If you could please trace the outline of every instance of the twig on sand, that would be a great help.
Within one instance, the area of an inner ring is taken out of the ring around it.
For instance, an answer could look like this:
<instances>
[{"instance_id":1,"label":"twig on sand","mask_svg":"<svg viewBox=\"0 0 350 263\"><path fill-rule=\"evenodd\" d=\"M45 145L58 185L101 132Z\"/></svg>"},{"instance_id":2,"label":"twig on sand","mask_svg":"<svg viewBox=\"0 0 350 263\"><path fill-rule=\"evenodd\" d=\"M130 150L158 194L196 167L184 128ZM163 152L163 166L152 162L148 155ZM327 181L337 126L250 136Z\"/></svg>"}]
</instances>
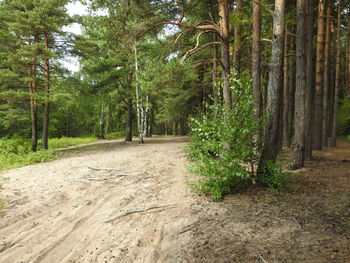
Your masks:
<instances>
[{"instance_id":1,"label":"twig on sand","mask_svg":"<svg viewBox=\"0 0 350 263\"><path fill-rule=\"evenodd\" d=\"M261 209L255 214L258 215L262 215L268 218L276 220L280 222L285 222L289 221L289 222L292 220L283 219L273 216L267 213L262 209ZM296 224L299 229L302 229L301 224L299 223L295 217L292 217L293 220Z\"/></svg>"},{"instance_id":2,"label":"twig on sand","mask_svg":"<svg viewBox=\"0 0 350 263\"><path fill-rule=\"evenodd\" d=\"M166 209L174 207L178 205L179 204L172 204L170 205L159 206L143 207L135 207L127 210L123 212L116 216L101 222L99 223L107 223L111 222L115 220L131 214L138 213L146 212L147 211L157 209Z\"/></svg>"},{"instance_id":3,"label":"twig on sand","mask_svg":"<svg viewBox=\"0 0 350 263\"><path fill-rule=\"evenodd\" d=\"M91 167L87 166L87 168L95 171L120 171L120 169L112 168L99 168Z\"/></svg>"},{"instance_id":4,"label":"twig on sand","mask_svg":"<svg viewBox=\"0 0 350 263\"><path fill-rule=\"evenodd\" d=\"M90 177L84 178L90 181L103 181L112 179L116 179L124 176L128 176L128 174L117 174L117 175L102 177Z\"/></svg>"},{"instance_id":5,"label":"twig on sand","mask_svg":"<svg viewBox=\"0 0 350 263\"><path fill-rule=\"evenodd\" d=\"M299 229L302 229L301 225L294 216L292 219L294 220L297 225Z\"/></svg>"},{"instance_id":6,"label":"twig on sand","mask_svg":"<svg viewBox=\"0 0 350 263\"><path fill-rule=\"evenodd\" d=\"M268 262L260 255L262 254L258 254L258 255L263 262L266 263Z\"/></svg>"},{"instance_id":7,"label":"twig on sand","mask_svg":"<svg viewBox=\"0 0 350 263\"><path fill-rule=\"evenodd\" d=\"M289 220L279 218L274 216L272 216L264 211L262 208L261 211L260 209L256 215L258 215L262 214L262 215L271 219L272 219L276 220L280 222L284 221L288 221Z\"/></svg>"}]
</instances>

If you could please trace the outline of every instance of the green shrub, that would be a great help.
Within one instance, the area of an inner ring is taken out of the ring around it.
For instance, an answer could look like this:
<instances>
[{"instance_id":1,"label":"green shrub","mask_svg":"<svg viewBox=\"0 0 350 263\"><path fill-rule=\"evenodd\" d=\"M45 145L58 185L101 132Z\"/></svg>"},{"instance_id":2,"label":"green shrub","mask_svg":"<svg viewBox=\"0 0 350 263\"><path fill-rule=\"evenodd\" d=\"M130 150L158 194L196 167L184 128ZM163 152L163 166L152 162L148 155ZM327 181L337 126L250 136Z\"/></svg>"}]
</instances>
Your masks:
<instances>
[{"instance_id":1,"label":"green shrub","mask_svg":"<svg viewBox=\"0 0 350 263\"><path fill-rule=\"evenodd\" d=\"M340 135L346 135L350 134L350 96L349 96L339 103L340 105L337 114L337 134Z\"/></svg>"},{"instance_id":2,"label":"green shrub","mask_svg":"<svg viewBox=\"0 0 350 263\"><path fill-rule=\"evenodd\" d=\"M208 193L214 196L217 200L221 200L224 195L236 190L240 189L253 181L254 173L254 167L257 165L258 159L259 148L253 140L253 135L257 132L258 126L258 121L254 118L253 99L251 88L251 84L249 80L243 80L231 79L231 89L234 99L234 107L230 110L222 104L217 102L212 105L206 105L206 113L193 118L190 123L192 141L186 149L193 164L190 167L190 171L203 177L203 179L194 184L196 190L202 193Z\"/></svg>"},{"instance_id":3,"label":"green shrub","mask_svg":"<svg viewBox=\"0 0 350 263\"><path fill-rule=\"evenodd\" d=\"M82 144L85 144L99 140L95 137L62 137L60 138L55 138L49 139L49 148L54 149L65 148L71 146Z\"/></svg>"},{"instance_id":4,"label":"green shrub","mask_svg":"<svg viewBox=\"0 0 350 263\"><path fill-rule=\"evenodd\" d=\"M18 137L10 139L4 138L0 139L0 170L15 168L24 166L29 165L35 163L44 162L53 160L60 156L61 152L56 149L77 145L89 143L98 140L94 137L78 138L72 138L68 137L56 138L49 139L49 150L44 151L40 149L41 143L40 139L38 142L38 152L31 152L31 142L29 139L19 138Z\"/></svg>"}]
</instances>

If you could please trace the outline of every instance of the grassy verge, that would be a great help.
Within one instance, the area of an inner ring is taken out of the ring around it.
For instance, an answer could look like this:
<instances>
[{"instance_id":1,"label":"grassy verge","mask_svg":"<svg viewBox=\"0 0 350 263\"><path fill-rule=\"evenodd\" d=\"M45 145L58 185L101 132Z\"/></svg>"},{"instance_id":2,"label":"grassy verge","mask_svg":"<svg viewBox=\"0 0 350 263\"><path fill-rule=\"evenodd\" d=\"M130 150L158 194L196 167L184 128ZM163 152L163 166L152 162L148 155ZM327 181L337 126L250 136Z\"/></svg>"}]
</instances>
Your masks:
<instances>
[{"instance_id":1,"label":"grassy verge","mask_svg":"<svg viewBox=\"0 0 350 263\"><path fill-rule=\"evenodd\" d=\"M0 139L0 170L5 170L13 168L16 168L36 163L51 161L56 159L63 153L56 149L77 145L89 143L97 140L97 138L90 137L82 138L77 138L63 137L61 138L53 138L49 140L49 150L43 151L40 149L36 152L31 152L30 149L31 145L29 140L21 138L9 139ZM40 140L39 143L40 146Z\"/></svg>"}]
</instances>

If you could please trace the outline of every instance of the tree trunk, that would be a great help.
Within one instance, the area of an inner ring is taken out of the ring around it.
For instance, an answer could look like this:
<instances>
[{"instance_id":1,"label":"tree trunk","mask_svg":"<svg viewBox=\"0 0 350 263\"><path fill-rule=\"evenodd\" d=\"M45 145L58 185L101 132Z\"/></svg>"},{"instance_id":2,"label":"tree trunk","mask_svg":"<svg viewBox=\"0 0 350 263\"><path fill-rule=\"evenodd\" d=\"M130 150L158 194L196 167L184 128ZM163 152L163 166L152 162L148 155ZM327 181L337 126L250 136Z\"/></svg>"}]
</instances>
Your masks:
<instances>
[{"instance_id":1,"label":"tree trunk","mask_svg":"<svg viewBox=\"0 0 350 263\"><path fill-rule=\"evenodd\" d=\"M347 16L349 16L348 25L348 29L347 27L348 32L347 41L347 60L346 64L347 72L347 85L346 89L347 89L346 95L350 95L350 15ZM349 11L350 9L350 4L349 6Z\"/></svg>"},{"instance_id":2,"label":"tree trunk","mask_svg":"<svg viewBox=\"0 0 350 263\"><path fill-rule=\"evenodd\" d=\"M295 103L295 117L294 132L292 148L292 162L291 169L298 169L304 166L305 140L305 130L306 126L305 117L305 100L306 78L306 47L305 43L306 37L305 15L306 7L306 2L303 0L297 0L297 24L296 47L296 80Z\"/></svg>"},{"instance_id":3,"label":"tree trunk","mask_svg":"<svg viewBox=\"0 0 350 263\"><path fill-rule=\"evenodd\" d=\"M36 152L37 150L37 142L38 138L37 127L37 103L35 98L36 90L36 84L35 82L31 82L29 83L30 101L31 123L32 138L31 136L32 143L31 146L31 151ZM30 71L30 76L31 76L35 73L34 67L33 65Z\"/></svg>"},{"instance_id":4,"label":"tree trunk","mask_svg":"<svg viewBox=\"0 0 350 263\"><path fill-rule=\"evenodd\" d=\"M340 36L341 8L341 0L339 0L338 7L337 29L337 43L336 60L335 89L333 109L332 132L330 142L330 146L332 147L336 147L336 139L337 133L336 129L337 123L337 117L338 99L339 95L340 79L340 57L341 41Z\"/></svg>"},{"instance_id":5,"label":"tree trunk","mask_svg":"<svg viewBox=\"0 0 350 263\"><path fill-rule=\"evenodd\" d=\"M291 40L288 34L286 33L285 32L284 51L284 65L283 72L284 70L283 83L283 138L282 145L285 147L290 147L290 123L289 114L291 99L289 95L290 95L289 84L289 51L290 53L289 47L289 43Z\"/></svg>"},{"instance_id":6,"label":"tree trunk","mask_svg":"<svg viewBox=\"0 0 350 263\"><path fill-rule=\"evenodd\" d=\"M235 13L236 21L234 28L234 44L233 49L233 65L234 69L238 76L239 78L240 74L240 70L241 48L241 40L240 42L241 34L241 21L242 17L241 12L242 14L243 1L241 0L236 0L236 9Z\"/></svg>"},{"instance_id":7,"label":"tree trunk","mask_svg":"<svg viewBox=\"0 0 350 263\"><path fill-rule=\"evenodd\" d=\"M128 94L126 99L127 113L126 130L126 134L125 141L132 141L132 126L133 120L132 101L132 90L132 77L133 73L131 70L128 74L127 79L127 84L126 88L127 90L127 94Z\"/></svg>"},{"instance_id":8,"label":"tree trunk","mask_svg":"<svg viewBox=\"0 0 350 263\"><path fill-rule=\"evenodd\" d=\"M218 4L220 20L220 24L221 46L221 60L222 66L223 98L226 106L231 107L232 105L232 97L229 85L230 69L230 65L229 42L229 7L228 0L218 0Z\"/></svg>"},{"instance_id":9,"label":"tree trunk","mask_svg":"<svg viewBox=\"0 0 350 263\"><path fill-rule=\"evenodd\" d=\"M260 121L262 115L261 111L262 107L261 102L261 1L257 0L253 2L253 32L252 36L253 40L252 47L252 82L253 88L254 102L255 116L258 121ZM256 136L256 141L259 143L261 140L262 134L261 136L261 131L260 126L258 133Z\"/></svg>"},{"instance_id":10,"label":"tree trunk","mask_svg":"<svg viewBox=\"0 0 350 263\"><path fill-rule=\"evenodd\" d=\"M328 127L328 132L327 130L328 139L330 139L332 132L333 114L334 106L335 86L335 67L336 63L335 55L336 37L334 33L335 31L333 18L331 21L331 33L330 52L329 56L330 64L330 73L329 81L330 79L329 86L329 117L328 122L329 120ZM330 143L331 142L327 143L330 144Z\"/></svg>"},{"instance_id":11,"label":"tree trunk","mask_svg":"<svg viewBox=\"0 0 350 263\"><path fill-rule=\"evenodd\" d=\"M272 50L271 56L268 89L267 104L266 111L267 115L264 138L264 143L258 169L259 174L266 172L266 164L268 161L275 162L277 155L280 132L280 102L282 98L281 94L282 89L281 87L282 83L281 79L282 75L281 73L283 62L284 27L285 5L285 0L275 0L275 9L273 17L273 27Z\"/></svg>"},{"instance_id":12,"label":"tree trunk","mask_svg":"<svg viewBox=\"0 0 350 263\"><path fill-rule=\"evenodd\" d=\"M322 150L322 119L323 115L322 111L323 97L324 60L325 24L325 0L318 0L318 12L317 35L317 40L316 63L316 72L315 95L314 120L313 135L313 149Z\"/></svg>"},{"instance_id":13,"label":"tree trunk","mask_svg":"<svg viewBox=\"0 0 350 263\"><path fill-rule=\"evenodd\" d=\"M45 61L44 71L45 73L45 96L46 96L44 104L44 117L43 121L42 142L42 149L44 150L48 149L49 127L49 117L50 105L49 101L50 93L50 67L49 58L46 58ZM48 51L49 49L49 42L48 35L49 34L45 33L45 47Z\"/></svg>"},{"instance_id":14,"label":"tree trunk","mask_svg":"<svg viewBox=\"0 0 350 263\"><path fill-rule=\"evenodd\" d=\"M294 36L293 38L291 38L289 43L290 47L289 46L291 56L289 56L289 77L288 75L289 83L289 96L290 100L288 113L289 127L288 125L289 133L289 137L287 138L289 142L289 145L291 145L291 139L292 141L294 123L295 101L295 95L296 73L296 40ZM296 34L296 27L295 25L291 25L291 32Z\"/></svg>"},{"instance_id":15,"label":"tree trunk","mask_svg":"<svg viewBox=\"0 0 350 263\"><path fill-rule=\"evenodd\" d=\"M328 146L327 139L328 141L328 117L329 119L328 112L329 114L328 108L328 104L329 82L329 52L330 46L331 24L331 8L329 7L328 6L327 11L326 27L325 46L325 60L324 69L323 90L323 101L322 114L323 112L322 121L322 146Z\"/></svg>"},{"instance_id":16,"label":"tree trunk","mask_svg":"<svg viewBox=\"0 0 350 263\"><path fill-rule=\"evenodd\" d=\"M315 14L314 10L316 2L316 0L307 0L306 7L306 29L307 27L306 44L306 95L305 122L306 120L305 143L305 160L312 160L312 147L313 115L314 102L313 89L315 81L314 66L314 26Z\"/></svg>"}]
</instances>

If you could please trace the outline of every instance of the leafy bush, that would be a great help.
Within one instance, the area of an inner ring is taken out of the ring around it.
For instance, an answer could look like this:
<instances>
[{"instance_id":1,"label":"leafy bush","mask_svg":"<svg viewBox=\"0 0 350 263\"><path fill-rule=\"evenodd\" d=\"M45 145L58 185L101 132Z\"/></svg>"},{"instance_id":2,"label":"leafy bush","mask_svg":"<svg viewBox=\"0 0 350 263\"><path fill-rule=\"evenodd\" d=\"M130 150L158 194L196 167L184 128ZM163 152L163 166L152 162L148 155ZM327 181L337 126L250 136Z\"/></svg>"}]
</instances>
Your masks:
<instances>
[{"instance_id":1,"label":"leafy bush","mask_svg":"<svg viewBox=\"0 0 350 263\"><path fill-rule=\"evenodd\" d=\"M59 156L61 152L56 149L92 142L98 139L93 137L81 138L72 138L66 137L49 139L49 150L41 151L40 149L36 152L31 152L31 141L28 139L20 138L16 138L8 139L4 138L0 139L0 170L1 170L19 167L35 163L50 161L55 159ZM40 139L38 143L39 147L41 144Z\"/></svg>"},{"instance_id":2,"label":"leafy bush","mask_svg":"<svg viewBox=\"0 0 350 263\"><path fill-rule=\"evenodd\" d=\"M337 134L340 135L346 135L350 134L350 96L348 96L341 102L337 113Z\"/></svg>"},{"instance_id":3,"label":"leafy bush","mask_svg":"<svg viewBox=\"0 0 350 263\"><path fill-rule=\"evenodd\" d=\"M65 148L71 146L93 142L99 140L95 137L63 137L59 138L53 138L49 140L49 148L54 149Z\"/></svg>"},{"instance_id":4,"label":"leafy bush","mask_svg":"<svg viewBox=\"0 0 350 263\"><path fill-rule=\"evenodd\" d=\"M268 161L265 165L265 169L266 169L265 173L258 175L258 176L257 180L259 184L265 186L271 190L283 190L287 189L288 185L287 176L290 175L283 171L282 165Z\"/></svg>"},{"instance_id":5,"label":"leafy bush","mask_svg":"<svg viewBox=\"0 0 350 263\"><path fill-rule=\"evenodd\" d=\"M218 200L222 199L224 195L235 189L239 189L252 182L254 178L255 170L258 160L258 147L253 139L253 135L257 132L258 126L258 121L254 118L253 99L251 88L251 84L249 80L244 80L231 79L231 88L234 100L234 107L230 110L222 104L216 102L212 105L207 105L206 110L208 112L192 119L190 123L192 140L187 149L192 164L190 167L190 171L205 178L194 184L196 190L202 193L208 193L214 196Z\"/></svg>"}]
</instances>

